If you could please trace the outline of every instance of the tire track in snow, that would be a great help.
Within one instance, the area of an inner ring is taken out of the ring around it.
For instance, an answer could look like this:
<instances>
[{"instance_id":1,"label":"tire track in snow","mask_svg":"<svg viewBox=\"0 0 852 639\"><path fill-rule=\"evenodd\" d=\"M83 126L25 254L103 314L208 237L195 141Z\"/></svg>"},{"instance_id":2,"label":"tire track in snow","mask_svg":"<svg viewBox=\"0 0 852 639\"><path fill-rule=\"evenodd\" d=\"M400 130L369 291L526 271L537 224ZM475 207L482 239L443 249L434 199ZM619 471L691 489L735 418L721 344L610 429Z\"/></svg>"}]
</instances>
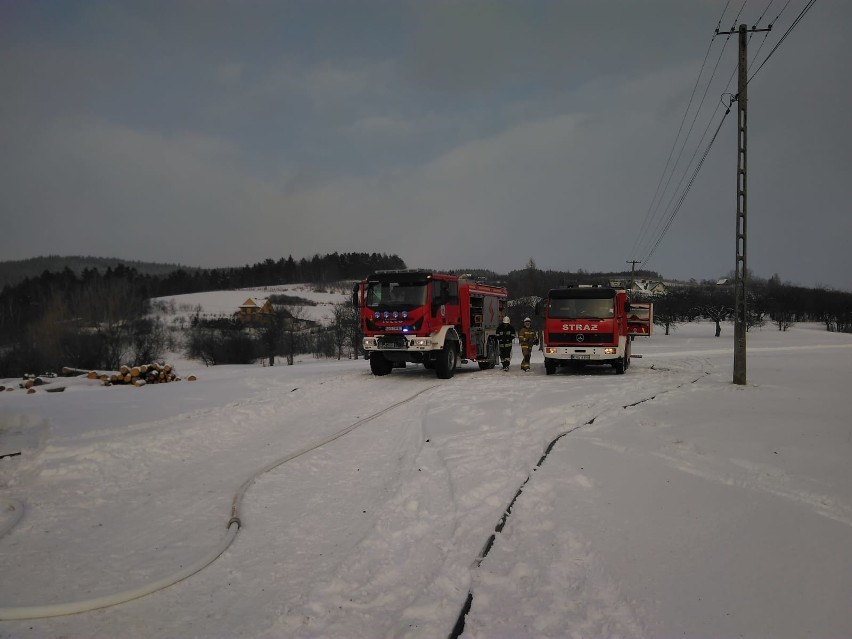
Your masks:
<instances>
[{"instance_id":1,"label":"tire track in snow","mask_svg":"<svg viewBox=\"0 0 852 639\"><path fill-rule=\"evenodd\" d=\"M704 372L685 381L681 381L672 386L666 387L615 408L605 408L585 421L577 424L561 433L551 440L533 469L517 490L485 544L474 562L474 568L480 568L509 521L514 507L527 487L534 474L544 463L556 444L563 438L585 427L591 426L598 420L606 415L625 410L653 400L664 394L674 392L696 383L705 377L708 373ZM585 631L612 636L628 636L637 637L641 636L638 625L635 621L635 615L627 604L620 599L615 584L610 584L599 568L595 577L586 581L593 584L595 594L593 599L597 599L603 622L592 628L585 628L578 636L585 636ZM472 587L468 593L454 626L450 634L450 639L457 639L465 631L466 619L472 609L474 598ZM594 561L586 561L585 566L594 565ZM702 360L702 369L707 360ZM577 540L570 542L576 545Z\"/></svg>"}]
</instances>

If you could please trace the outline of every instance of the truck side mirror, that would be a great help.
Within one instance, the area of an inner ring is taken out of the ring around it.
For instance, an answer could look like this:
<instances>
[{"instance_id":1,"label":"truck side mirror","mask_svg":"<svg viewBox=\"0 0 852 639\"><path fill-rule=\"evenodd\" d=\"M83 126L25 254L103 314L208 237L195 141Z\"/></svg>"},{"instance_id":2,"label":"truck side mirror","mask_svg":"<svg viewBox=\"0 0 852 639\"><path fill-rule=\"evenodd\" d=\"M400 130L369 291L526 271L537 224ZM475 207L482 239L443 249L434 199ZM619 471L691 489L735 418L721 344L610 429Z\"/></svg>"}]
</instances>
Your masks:
<instances>
[{"instance_id":1,"label":"truck side mirror","mask_svg":"<svg viewBox=\"0 0 852 639\"><path fill-rule=\"evenodd\" d=\"M631 309L631 305L629 301L625 301L624 304L624 311L625 313L629 313Z\"/></svg>"},{"instance_id":2,"label":"truck side mirror","mask_svg":"<svg viewBox=\"0 0 852 639\"><path fill-rule=\"evenodd\" d=\"M353 305L356 309L359 308L359 290L360 286L357 282L352 289L351 300Z\"/></svg>"},{"instance_id":3,"label":"truck side mirror","mask_svg":"<svg viewBox=\"0 0 852 639\"><path fill-rule=\"evenodd\" d=\"M535 313L538 317L542 315L542 302L540 299L535 305Z\"/></svg>"}]
</instances>

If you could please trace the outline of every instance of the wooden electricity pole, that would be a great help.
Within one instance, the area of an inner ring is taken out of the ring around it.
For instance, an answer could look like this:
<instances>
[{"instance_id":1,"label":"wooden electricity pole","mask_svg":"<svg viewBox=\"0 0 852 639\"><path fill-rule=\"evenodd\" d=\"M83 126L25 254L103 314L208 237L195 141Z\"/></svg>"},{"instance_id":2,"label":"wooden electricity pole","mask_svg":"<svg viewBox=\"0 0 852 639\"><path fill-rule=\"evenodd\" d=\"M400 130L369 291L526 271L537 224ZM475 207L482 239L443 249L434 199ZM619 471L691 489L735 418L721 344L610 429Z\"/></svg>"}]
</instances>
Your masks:
<instances>
[{"instance_id":1,"label":"wooden electricity pole","mask_svg":"<svg viewBox=\"0 0 852 639\"><path fill-rule=\"evenodd\" d=\"M625 263L632 265L631 272L631 278L629 284L628 291L628 295L631 295L633 288L635 280L635 267L637 263L641 262L637 260L630 260Z\"/></svg>"}]
</instances>

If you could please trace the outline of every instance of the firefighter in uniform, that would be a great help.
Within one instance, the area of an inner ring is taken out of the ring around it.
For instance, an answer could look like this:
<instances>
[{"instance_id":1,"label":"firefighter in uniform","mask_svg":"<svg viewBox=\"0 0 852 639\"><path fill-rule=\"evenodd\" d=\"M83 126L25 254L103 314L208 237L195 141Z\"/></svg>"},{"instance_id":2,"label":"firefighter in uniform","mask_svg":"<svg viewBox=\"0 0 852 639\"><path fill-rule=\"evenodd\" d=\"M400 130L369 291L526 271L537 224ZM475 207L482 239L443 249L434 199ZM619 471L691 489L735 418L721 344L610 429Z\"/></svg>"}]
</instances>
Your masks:
<instances>
[{"instance_id":1,"label":"firefighter in uniform","mask_svg":"<svg viewBox=\"0 0 852 639\"><path fill-rule=\"evenodd\" d=\"M496 330L496 335L498 340L500 357L504 371L509 370L512 349L512 345L516 335L515 328L511 325L509 315L504 316L501 324Z\"/></svg>"},{"instance_id":2,"label":"firefighter in uniform","mask_svg":"<svg viewBox=\"0 0 852 639\"><path fill-rule=\"evenodd\" d=\"M530 357L533 346L538 345L539 341L537 332L531 326L531 319L527 317L523 320L523 325L518 332L518 340L522 350L523 358L521 365L522 371L529 371L530 367Z\"/></svg>"}]
</instances>

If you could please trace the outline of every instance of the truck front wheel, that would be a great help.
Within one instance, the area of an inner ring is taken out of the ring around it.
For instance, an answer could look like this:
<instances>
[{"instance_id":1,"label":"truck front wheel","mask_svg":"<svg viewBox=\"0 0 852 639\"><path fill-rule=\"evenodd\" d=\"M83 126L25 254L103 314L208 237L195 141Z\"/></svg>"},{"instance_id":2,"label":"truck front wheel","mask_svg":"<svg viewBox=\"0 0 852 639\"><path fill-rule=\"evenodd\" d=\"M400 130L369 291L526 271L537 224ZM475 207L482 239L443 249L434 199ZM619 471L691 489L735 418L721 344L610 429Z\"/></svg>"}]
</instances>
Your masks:
<instances>
[{"instance_id":1,"label":"truck front wheel","mask_svg":"<svg viewBox=\"0 0 852 639\"><path fill-rule=\"evenodd\" d=\"M631 346L630 341L628 341L625 350L624 355L613 363L613 367L617 374L624 374L629 367L630 363L631 351Z\"/></svg>"},{"instance_id":2,"label":"truck front wheel","mask_svg":"<svg viewBox=\"0 0 852 639\"><path fill-rule=\"evenodd\" d=\"M378 352L371 353L369 358L371 371L372 371L373 375L380 376L387 375L391 373L393 367L393 363L385 358L383 354Z\"/></svg>"},{"instance_id":3,"label":"truck front wheel","mask_svg":"<svg viewBox=\"0 0 852 639\"><path fill-rule=\"evenodd\" d=\"M437 377L441 379L448 379L453 377L457 362L457 355L456 344L448 341L438 355L435 368Z\"/></svg>"},{"instance_id":4,"label":"truck front wheel","mask_svg":"<svg viewBox=\"0 0 852 639\"><path fill-rule=\"evenodd\" d=\"M551 375L555 373L557 367L555 361L551 358L545 358L544 363L545 367L545 371L547 375Z\"/></svg>"}]
</instances>

